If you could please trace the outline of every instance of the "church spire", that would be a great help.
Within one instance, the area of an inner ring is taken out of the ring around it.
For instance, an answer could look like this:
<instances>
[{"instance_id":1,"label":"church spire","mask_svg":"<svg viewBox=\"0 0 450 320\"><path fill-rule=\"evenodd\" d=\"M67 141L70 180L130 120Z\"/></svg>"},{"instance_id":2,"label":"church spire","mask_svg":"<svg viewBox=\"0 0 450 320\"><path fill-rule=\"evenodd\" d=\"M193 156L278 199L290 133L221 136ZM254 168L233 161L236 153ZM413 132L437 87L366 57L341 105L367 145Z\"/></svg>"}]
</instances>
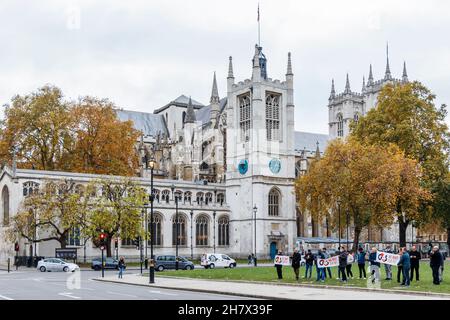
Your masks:
<instances>
[{"instance_id":1,"label":"church spire","mask_svg":"<svg viewBox=\"0 0 450 320\"><path fill-rule=\"evenodd\" d=\"M320 154L319 143L317 140L316 145L316 150L315 155L316 159L320 159Z\"/></svg>"},{"instance_id":2,"label":"church spire","mask_svg":"<svg viewBox=\"0 0 450 320\"><path fill-rule=\"evenodd\" d=\"M406 69L406 63L404 60L403 68L402 81L404 82L408 82L408 77Z\"/></svg>"},{"instance_id":3,"label":"church spire","mask_svg":"<svg viewBox=\"0 0 450 320\"><path fill-rule=\"evenodd\" d=\"M389 48L387 43L386 48L386 56L387 60L386 65L385 78L383 79L388 80L392 79L392 78L389 65Z\"/></svg>"},{"instance_id":4,"label":"church spire","mask_svg":"<svg viewBox=\"0 0 450 320\"><path fill-rule=\"evenodd\" d=\"M329 100L331 100L335 98L335 90L334 79L332 79L332 83L330 95Z\"/></svg>"},{"instance_id":5,"label":"church spire","mask_svg":"<svg viewBox=\"0 0 450 320\"><path fill-rule=\"evenodd\" d=\"M188 103L187 110L185 118L185 124L190 123L195 123L196 119L195 113L194 110L192 103L191 97L189 97L189 101Z\"/></svg>"},{"instance_id":6,"label":"church spire","mask_svg":"<svg viewBox=\"0 0 450 320\"><path fill-rule=\"evenodd\" d=\"M351 92L350 86L348 73L347 72L346 80L346 84L344 93L348 94L352 93Z\"/></svg>"},{"instance_id":7,"label":"church spire","mask_svg":"<svg viewBox=\"0 0 450 320\"><path fill-rule=\"evenodd\" d=\"M370 63L370 66L368 80L367 86L369 86L373 84L373 75L372 70L372 66Z\"/></svg>"},{"instance_id":8,"label":"church spire","mask_svg":"<svg viewBox=\"0 0 450 320\"><path fill-rule=\"evenodd\" d=\"M214 72L213 80L212 91L210 101L211 104L215 103L219 103L219 98L217 84L216 77L216 73Z\"/></svg>"},{"instance_id":9,"label":"church spire","mask_svg":"<svg viewBox=\"0 0 450 320\"><path fill-rule=\"evenodd\" d=\"M228 76L227 78L234 78L233 72L232 57L231 55L229 58Z\"/></svg>"},{"instance_id":10,"label":"church spire","mask_svg":"<svg viewBox=\"0 0 450 320\"><path fill-rule=\"evenodd\" d=\"M291 54L292 53L288 52L288 58L287 67L287 71L286 75L293 75L292 68L291 58Z\"/></svg>"},{"instance_id":11,"label":"church spire","mask_svg":"<svg viewBox=\"0 0 450 320\"><path fill-rule=\"evenodd\" d=\"M365 77L363 76L362 91L363 94L366 90Z\"/></svg>"}]
</instances>

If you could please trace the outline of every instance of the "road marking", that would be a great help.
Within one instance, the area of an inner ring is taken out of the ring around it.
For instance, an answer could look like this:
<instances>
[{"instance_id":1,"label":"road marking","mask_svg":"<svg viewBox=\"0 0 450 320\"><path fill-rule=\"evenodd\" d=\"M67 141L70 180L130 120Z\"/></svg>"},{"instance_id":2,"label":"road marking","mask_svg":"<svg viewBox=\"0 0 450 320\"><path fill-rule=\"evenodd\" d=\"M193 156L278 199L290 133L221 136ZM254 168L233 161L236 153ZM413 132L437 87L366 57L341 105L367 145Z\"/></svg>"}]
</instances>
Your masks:
<instances>
[{"instance_id":1,"label":"road marking","mask_svg":"<svg viewBox=\"0 0 450 320\"><path fill-rule=\"evenodd\" d=\"M136 298L139 296L127 294L114 292L110 291L107 291L106 293L118 295L132 297Z\"/></svg>"},{"instance_id":2,"label":"road marking","mask_svg":"<svg viewBox=\"0 0 450 320\"><path fill-rule=\"evenodd\" d=\"M63 292L65 293L58 293L59 295L72 298L75 299L81 299L81 297L73 296L72 297L72 293L68 292Z\"/></svg>"},{"instance_id":3,"label":"road marking","mask_svg":"<svg viewBox=\"0 0 450 320\"><path fill-rule=\"evenodd\" d=\"M0 295L0 299L9 300L14 300L14 299L7 297L3 295Z\"/></svg>"},{"instance_id":4,"label":"road marking","mask_svg":"<svg viewBox=\"0 0 450 320\"><path fill-rule=\"evenodd\" d=\"M159 294L173 296L177 296L178 294L171 293L167 293L159 291L149 290L150 293L154 293Z\"/></svg>"}]
</instances>

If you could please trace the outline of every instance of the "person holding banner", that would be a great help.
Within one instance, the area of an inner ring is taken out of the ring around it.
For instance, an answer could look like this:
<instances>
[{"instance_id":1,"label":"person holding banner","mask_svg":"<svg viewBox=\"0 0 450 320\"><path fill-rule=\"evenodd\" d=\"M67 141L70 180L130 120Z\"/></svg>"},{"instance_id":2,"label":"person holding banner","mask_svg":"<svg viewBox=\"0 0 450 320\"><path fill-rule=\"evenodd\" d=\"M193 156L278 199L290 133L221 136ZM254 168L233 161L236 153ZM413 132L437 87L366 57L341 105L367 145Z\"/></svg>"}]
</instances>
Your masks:
<instances>
[{"instance_id":1,"label":"person holding banner","mask_svg":"<svg viewBox=\"0 0 450 320\"><path fill-rule=\"evenodd\" d=\"M353 261L354 263L354 258L353 254L349 251L347 251L348 255L347 256L347 261L346 270L347 278L349 278L353 279L352 267Z\"/></svg>"},{"instance_id":2,"label":"person holding banner","mask_svg":"<svg viewBox=\"0 0 450 320\"><path fill-rule=\"evenodd\" d=\"M401 285L404 286L409 287L410 285L409 273L410 271L410 257L408 252L407 251L406 247L403 247L401 250L401 254L400 261L399 260L398 264L402 265L403 281Z\"/></svg>"},{"instance_id":3,"label":"person holding banner","mask_svg":"<svg viewBox=\"0 0 450 320\"><path fill-rule=\"evenodd\" d=\"M370 270L371 274L370 276L372 279L372 283L379 282L380 280L380 263L376 261L377 259L377 248L373 247L372 246L371 252L369 256Z\"/></svg>"},{"instance_id":4,"label":"person holding banner","mask_svg":"<svg viewBox=\"0 0 450 320\"><path fill-rule=\"evenodd\" d=\"M343 245L340 249L341 251L339 255L339 266L338 266L340 274L341 274L341 281L346 283L347 281L346 273L347 259L348 253L345 249Z\"/></svg>"},{"instance_id":5,"label":"person holding banner","mask_svg":"<svg viewBox=\"0 0 450 320\"><path fill-rule=\"evenodd\" d=\"M308 249L306 254L305 257L305 268L306 266L305 274L304 278L312 278L311 277L312 273L312 269L314 260L313 254L312 254L310 249ZM308 270L309 272L309 277L308 276Z\"/></svg>"},{"instance_id":6,"label":"person holding banner","mask_svg":"<svg viewBox=\"0 0 450 320\"><path fill-rule=\"evenodd\" d=\"M384 264L386 275L386 279L387 281L392 280L392 265L390 264ZM393 253L389 245L387 245L386 249L385 247L385 252L388 253Z\"/></svg>"},{"instance_id":7,"label":"person holding banner","mask_svg":"<svg viewBox=\"0 0 450 320\"><path fill-rule=\"evenodd\" d=\"M359 247L357 257L358 266L359 270L359 279L362 279L362 275L364 275L364 279L366 279L365 260L366 262L366 253L362 247Z\"/></svg>"},{"instance_id":8,"label":"person holding banner","mask_svg":"<svg viewBox=\"0 0 450 320\"><path fill-rule=\"evenodd\" d=\"M319 259L325 259L325 257L321 249L319 249L318 252L317 256L316 254L315 257L314 262L316 266L316 270L317 276L316 281L319 281L324 282L325 276L325 269L323 268L319 268Z\"/></svg>"},{"instance_id":9,"label":"person holding banner","mask_svg":"<svg viewBox=\"0 0 450 320\"><path fill-rule=\"evenodd\" d=\"M282 266L281 262L275 264L276 269L279 282L281 279L282 281ZM282 256L283 255L281 251L278 251L278 256Z\"/></svg>"},{"instance_id":10,"label":"person holding banner","mask_svg":"<svg viewBox=\"0 0 450 320\"><path fill-rule=\"evenodd\" d=\"M299 281L299 272L301 260L301 254L299 253L297 247L294 251L292 258L292 267L294 271L296 279L296 281Z\"/></svg>"},{"instance_id":11,"label":"person holding banner","mask_svg":"<svg viewBox=\"0 0 450 320\"><path fill-rule=\"evenodd\" d=\"M323 273L324 273L324 277L325 279L327 277L327 273L328 271L328 275L330 279L332 279L331 268L332 267L325 267ZM326 259L330 258L330 254L328 253L326 248L324 247L322 251L325 259Z\"/></svg>"}]
</instances>

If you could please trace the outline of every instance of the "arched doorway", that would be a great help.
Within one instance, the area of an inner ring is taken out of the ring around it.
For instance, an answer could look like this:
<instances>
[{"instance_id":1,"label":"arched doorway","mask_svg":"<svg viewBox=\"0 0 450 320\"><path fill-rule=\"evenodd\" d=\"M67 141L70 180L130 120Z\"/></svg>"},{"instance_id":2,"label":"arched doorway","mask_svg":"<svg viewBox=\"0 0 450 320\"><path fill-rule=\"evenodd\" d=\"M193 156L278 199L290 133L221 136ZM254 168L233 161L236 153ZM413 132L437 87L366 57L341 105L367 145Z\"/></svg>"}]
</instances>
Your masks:
<instances>
[{"instance_id":1,"label":"arched doorway","mask_svg":"<svg viewBox=\"0 0 450 320\"><path fill-rule=\"evenodd\" d=\"M271 259L274 259L276 255L277 251L277 243L274 241L270 243L270 255Z\"/></svg>"}]
</instances>

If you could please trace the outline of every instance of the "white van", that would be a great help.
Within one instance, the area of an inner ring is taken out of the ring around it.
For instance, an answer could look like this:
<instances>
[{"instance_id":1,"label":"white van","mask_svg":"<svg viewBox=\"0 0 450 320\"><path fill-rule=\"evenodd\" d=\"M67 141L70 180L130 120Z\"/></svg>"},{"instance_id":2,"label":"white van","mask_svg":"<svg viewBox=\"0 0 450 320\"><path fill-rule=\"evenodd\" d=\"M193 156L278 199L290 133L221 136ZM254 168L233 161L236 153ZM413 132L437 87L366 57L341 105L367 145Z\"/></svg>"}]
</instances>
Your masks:
<instances>
[{"instance_id":1,"label":"white van","mask_svg":"<svg viewBox=\"0 0 450 320\"><path fill-rule=\"evenodd\" d=\"M227 255L218 253L209 253L207 254L203 254L201 257L201 264L204 268L209 269L207 268L213 269L217 267L229 268L233 268L236 267L236 261Z\"/></svg>"}]
</instances>

